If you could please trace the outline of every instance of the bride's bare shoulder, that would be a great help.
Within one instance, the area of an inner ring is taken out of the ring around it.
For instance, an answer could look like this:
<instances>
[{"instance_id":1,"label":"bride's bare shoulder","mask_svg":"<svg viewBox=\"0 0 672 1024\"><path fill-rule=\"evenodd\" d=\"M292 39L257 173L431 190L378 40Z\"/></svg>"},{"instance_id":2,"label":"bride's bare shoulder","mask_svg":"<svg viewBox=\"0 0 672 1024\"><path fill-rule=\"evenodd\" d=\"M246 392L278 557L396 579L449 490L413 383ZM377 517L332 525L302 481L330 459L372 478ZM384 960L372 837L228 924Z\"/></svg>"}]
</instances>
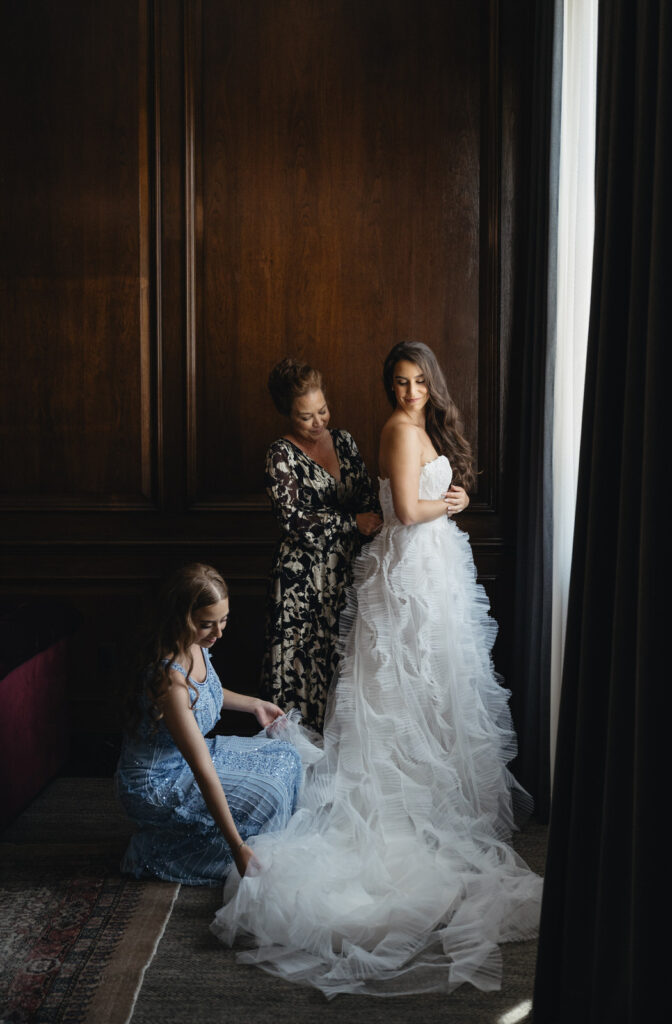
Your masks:
<instances>
[{"instance_id":1,"label":"bride's bare shoulder","mask_svg":"<svg viewBox=\"0 0 672 1024\"><path fill-rule=\"evenodd\" d=\"M418 445L421 441L421 432L417 426L409 421L407 417L393 413L384 424L381 433L381 444L413 444Z\"/></svg>"},{"instance_id":2,"label":"bride's bare shoulder","mask_svg":"<svg viewBox=\"0 0 672 1024\"><path fill-rule=\"evenodd\" d=\"M383 477L389 476L389 466L397 461L400 456L413 458L417 454L420 463L421 433L417 426L409 422L406 417L398 416L393 413L386 422L381 431L379 451L379 468Z\"/></svg>"}]
</instances>

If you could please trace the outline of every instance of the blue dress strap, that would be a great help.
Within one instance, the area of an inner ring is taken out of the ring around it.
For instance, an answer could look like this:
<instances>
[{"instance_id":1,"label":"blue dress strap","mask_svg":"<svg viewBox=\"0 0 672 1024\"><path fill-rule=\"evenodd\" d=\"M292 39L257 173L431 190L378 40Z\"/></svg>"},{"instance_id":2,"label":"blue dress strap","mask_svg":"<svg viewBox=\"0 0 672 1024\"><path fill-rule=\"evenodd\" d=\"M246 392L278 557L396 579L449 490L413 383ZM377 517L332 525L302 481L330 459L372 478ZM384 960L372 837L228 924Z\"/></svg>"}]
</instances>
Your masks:
<instances>
[{"instance_id":1,"label":"blue dress strap","mask_svg":"<svg viewBox=\"0 0 672 1024\"><path fill-rule=\"evenodd\" d=\"M187 676L187 671L182 665L176 662L169 663L169 659L163 659L162 663L169 666L170 669L175 669L186 678L197 685L204 685L190 676ZM201 648L206 669L206 680L210 672L211 654L207 649Z\"/></svg>"},{"instance_id":2,"label":"blue dress strap","mask_svg":"<svg viewBox=\"0 0 672 1024\"><path fill-rule=\"evenodd\" d=\"M187 674L183 666L176 662L169 663L169 659L163 659L161 664L167 665L171 669L175 669L186 678Z\"/></svg>"}]
</instances>

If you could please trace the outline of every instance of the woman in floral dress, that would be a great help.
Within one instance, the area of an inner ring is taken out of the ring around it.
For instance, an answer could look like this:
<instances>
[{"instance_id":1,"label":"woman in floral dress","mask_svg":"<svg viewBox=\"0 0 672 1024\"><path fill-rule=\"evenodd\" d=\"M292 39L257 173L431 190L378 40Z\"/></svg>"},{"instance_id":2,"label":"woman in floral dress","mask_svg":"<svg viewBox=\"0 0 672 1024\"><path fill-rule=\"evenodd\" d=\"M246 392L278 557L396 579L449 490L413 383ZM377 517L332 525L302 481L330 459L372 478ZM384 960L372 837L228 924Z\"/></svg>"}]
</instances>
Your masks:
<instances>
[{"instance_id":1,"label":"woman in floral dress","mask_svg":"<svg viewBox=\"0 0 672 1024\"><path fill-rule=\"evenodd\" d=\"M344 591L351 581L351 561L360 549L361 538L374 535L382 524L377 498L370 478L353 438L346 430L328 430L330 414L322 387L321 373L288 357L275 366L269 377L269 391L278 410L288 418L288 432L269 447L266 460L266 485L275 516L283 533L276 552L269 585L265 650L262 668L262 691L285 707L298 707L304 723L322 731L328 690L336 669L339 614L344 602Z\"/></svg>"}]
</instances>

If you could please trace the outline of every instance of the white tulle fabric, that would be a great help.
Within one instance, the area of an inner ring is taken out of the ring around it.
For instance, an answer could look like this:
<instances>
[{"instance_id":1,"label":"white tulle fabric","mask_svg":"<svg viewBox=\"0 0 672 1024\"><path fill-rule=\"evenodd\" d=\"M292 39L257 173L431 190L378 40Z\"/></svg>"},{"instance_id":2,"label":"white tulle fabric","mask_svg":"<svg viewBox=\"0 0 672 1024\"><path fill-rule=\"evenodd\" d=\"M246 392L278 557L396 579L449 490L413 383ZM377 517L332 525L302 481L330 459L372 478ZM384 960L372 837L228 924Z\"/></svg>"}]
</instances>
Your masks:
<instances>
[{"instance_id":1,"label":"white tulle fabric","mask_svg":"<svg viewBox=\"0 0 672 1024\"><path fill-rule=\"evenodd\" d=\"M211 927L222 942L252 944L238 958L292 981L314 986L330 997L342 992L387 995L453 988L466 981L482 989L499 988L501 971L498 943L536 935L542 883L506 843L514 826L513 799L529 800L505 767L516 751L505 691L493 670L490 653L496 630L482 586L477 585L468 537L446 516L427 524L404 526L395 518L388 481L380 481L385 527L355 562L355 582L342 623L343 648L338 682L331 692L322 751L313 746L299 809L284 832L260 836L251 843L262 867L241 879L232 871L224 887L224 902ZM452 473L443 455L422 468L420 498L436 498L448 488Z\"/></svg>"}]
</instances>

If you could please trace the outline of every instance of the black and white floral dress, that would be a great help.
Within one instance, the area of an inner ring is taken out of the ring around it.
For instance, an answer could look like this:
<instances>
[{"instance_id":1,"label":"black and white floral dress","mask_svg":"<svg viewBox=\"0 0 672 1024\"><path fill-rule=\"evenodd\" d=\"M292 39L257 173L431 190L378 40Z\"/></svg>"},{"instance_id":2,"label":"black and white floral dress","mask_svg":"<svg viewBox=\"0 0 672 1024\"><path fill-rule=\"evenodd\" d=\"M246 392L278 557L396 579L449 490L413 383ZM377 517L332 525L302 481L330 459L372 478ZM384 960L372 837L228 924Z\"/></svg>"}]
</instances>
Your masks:
<instances>
[{"instance_id":1,"label":"black and white floral dress","mask_svg":"<svg viewBox=\"0 0 672 1024\"><path fill-rule=\"evenodd\" d=\"M339 481L285 437L277 440L268 449L266 463L266 486L276 518L283 532L271 572L267 606L266 635L261 684L263 692L284 709L297 706L305 723L322 730L327 695L337 664L338 619L344 600L344 591L351 581L351 563L361 545L355 517L358 512L379 511L379 504L368 473L352 436L345 430L330 431L342 474Z\"/></svg>"}]
</instances>

